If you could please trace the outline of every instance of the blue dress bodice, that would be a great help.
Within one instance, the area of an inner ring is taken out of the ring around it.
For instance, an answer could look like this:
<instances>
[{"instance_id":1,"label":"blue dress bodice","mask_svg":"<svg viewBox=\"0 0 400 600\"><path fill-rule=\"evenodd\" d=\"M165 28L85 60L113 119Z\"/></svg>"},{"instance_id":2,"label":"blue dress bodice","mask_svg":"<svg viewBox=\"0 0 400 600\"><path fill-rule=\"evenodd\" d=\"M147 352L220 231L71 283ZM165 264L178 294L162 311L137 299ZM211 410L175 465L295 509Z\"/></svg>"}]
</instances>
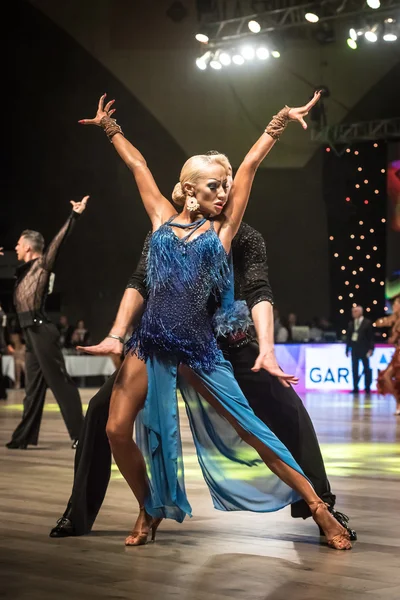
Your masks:
<instances>
[{"instance_id":1,"label":"blue dress bodice","mask_svg":"<svg viewBox=\"0 0 400 600\"><path fill-rule=\"evenodd\" d=\"M229 284L229 268L227 255L214 229L212 220L207 231L193 238L192 234L207 220L203 219L190 226L191 231L181 239L172 231L171 219L152 234L147 267L147 285L149 292L147 304L140 326L134 333L129 343L129 347L145 360L154 357L181 362L193 368L201 368L209 372L220 359L220 355L207 306L211 293L221 293Z\"/></svg>"}]
</instances>

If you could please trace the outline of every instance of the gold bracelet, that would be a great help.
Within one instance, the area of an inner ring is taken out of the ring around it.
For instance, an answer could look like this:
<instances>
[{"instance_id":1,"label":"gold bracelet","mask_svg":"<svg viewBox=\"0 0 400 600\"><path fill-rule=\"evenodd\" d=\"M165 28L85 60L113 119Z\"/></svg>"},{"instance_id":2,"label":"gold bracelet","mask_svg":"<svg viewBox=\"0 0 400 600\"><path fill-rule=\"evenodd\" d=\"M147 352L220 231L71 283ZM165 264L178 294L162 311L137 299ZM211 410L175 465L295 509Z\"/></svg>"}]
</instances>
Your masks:
<instances>
[{"instance_id":1,"label":"gold bracelet","mask_svg":"<svg viewBox=\"0 0 400 600\"><path fill-rule=\"evenodd\" d=\"M100 124L103 129L111 142L112 142L112 138L115 134L119 133L123 135L124 135L121 128L117 123L116 120L111 118L107 116L105 116L101 119Z\"/></svg>"},{"instance_id":2,"label":"gold bracelet","mask_svg":"<svg viewBox=\"0 0 400 600\"><path fill-rule=\"evenodd\" d=\"M289 115L290 107L286 106L281 110L279 111L277 115L274 116L264 131L274 139L278 140L286 127L289 120Z\"/></svg>"}]
</instances>

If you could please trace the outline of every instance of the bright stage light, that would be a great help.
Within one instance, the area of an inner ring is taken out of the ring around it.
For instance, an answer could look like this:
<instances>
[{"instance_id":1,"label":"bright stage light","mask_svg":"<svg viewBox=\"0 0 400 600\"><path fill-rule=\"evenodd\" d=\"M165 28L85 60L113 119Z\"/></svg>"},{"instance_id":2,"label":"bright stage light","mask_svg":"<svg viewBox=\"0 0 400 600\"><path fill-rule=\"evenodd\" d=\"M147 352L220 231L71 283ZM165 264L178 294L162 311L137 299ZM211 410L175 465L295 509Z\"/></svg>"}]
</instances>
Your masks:
<instances>
[{"instance_id":1,"label":"bright stage light","mask_svg":"<svg viewBox=\"0 0 400 600\"><path fill-rule=\"evenodd\" d=\"M369 30L365 32L364 36L368 42L375 43L378 39L378 37L376 33L377 27L378 26L375 26Z\"/></svg>"},{"instance_id":2,"label":"bright stage light","mask_svg":"<svg viewBox=\"0 0 400 600\"><path fill-rule=\"evenodd\" d=\"M220 61L221 50L217 50L214 54L214 55L210 61L210 67L216 70L220 70L222 67L222 65Z\"/></svg>"},{"instance_id":3,"label":"bright stage light","mask_svg":"<svg viewBox=\"0 0 400 600\"><path fill-rule=\"evenodd\" d=\"M237 65L243 65L245 61L243 57L239 54L235 54L232 58L233 63Z\"/></svg>"},{"instance_id":4,"label":"bright stage light","mask_svg":"<svg viewBox=\"0 0 400 600\"><path fill-rule=\"evenodd\" d=\"M280 58L281 55L279 51L277 50L273 50L271 53L272 57L276 58Z\"/></svg>"},{"instance_id":5,"label":"bright stage light","mask_svg":"<svg viewBox=\"0 0 400 600\"><path fill-rule=\"evenodd\" d=\"M349 31L349 36L352 40L357 41L358 36L356 30L353 28L352 27Z\"/></svg>"},{"instance_id":6,"label":"bright stage light","mask_svg":"<svg viewBox=\"0 0 400 600\"><path fill-rule=\"evenodd\" d=\"M389 18L385 20L384 25L384 31L383 40L387 42L393 42L397 40L398 38L398 31L395 20L393 18Z\"/></svg>"},{"instance_id":7,"label":"bright stage light","mask_svg":"<svg viewBox=\"0 0 400 600\"><path fill-rule=\"evenodd\" d=\"M204 70L206 69L211 57L211 52L209 51L202 56L196 59L196 65L200 70Z\"/></svg>"},{"instance_id":8,"label":"bright stage light","mask_svg":"<svg viewBox=\"0 0 400 600\"><path fill-rule=\"evenodd\" d=\"M380 0L367 0L367 3L369 7L373 9L376 9L380 8Z\"/></svg>"},{"instance_id":9,"label":"bright stage light","mask_svg":"<svg viewBox=\"0 0 400 600\"><path fill-rule=\"evenodd\" d=\"M196 33L195 39L201 43L206 44L207 44L209 40L208 36L202 33L198 33L197 35Z\"/></svg>"},{"instance_id":10,"label":"bright stage light","mask_svg":"<svg viewBox=\"0 0 400 600\"><path fill-rule=\"evenodd\" d=\"M240 52L242 56L245 60L250 60L254 59L255 55L255 51L253 47L251 46L243 46L245 47L241 48Z\"/></svg>"},{"instance_id":11,"label":"bright stage light","mask_svg":"<svg viewBox=\"0 0 400 600\"><path fill-rule=\"evenodd\" d=\"M231 63L231 56L226 52L222 52L219 57L219 60L221 64L225 66L229 66Z\"/></svg>"},{"instance_id":12,"label":"bright stage light","mask_svg":"<svg viewBox=\"0 0 400 600\"><path fill-rule=\"evenodd\" d=\"M270 54L268 49L264 47L258 47L256 51L257 58L258 58L261 60L265 60L269 58Z\"/></svg>"},{"instance_id":13,"label":"bright stage light","mask_svg":"<svg viewBox=\"0 0 400 600\"><path fill-rule=\"evenodd\" d=\"M352 38L348 38L347 40L347 44L351 49L356 50L358 47L357 42L353 39Z\"/></svg>"},{"instance_id":14,"label":"bright stage light","mask_svg":"<svg viewBox=\"0 0 400 600\"><path fill-rule=\"evenodd\" d=\"M252 20L248 22L248 26L249 30L253 33L259 33L261 29L261 25L256 21L254 20Z\"/></svg>"},{"instance_id":15,"label":"bright stage light","mask_svg":"<svg viewBox=\"0 0 400 600\"><path fill-rule=\"evenodd\" d=\"M216 70L218 70L222 69L222 65L219 61L219 60L214 57L213 60L210 61L210 67Z\"/></svg>"},{"instance_id":16,"label":"bright stage light","mask_svg":"<svg viewBox=\"0 0 400 600\"><path fill-rule=\"evenodd\" d=\"M310 12L309 12L305 14L305 18L308 22L312 23L316 23L319 21L319 17L317 14Z\"/></svg>"}]
</instances>

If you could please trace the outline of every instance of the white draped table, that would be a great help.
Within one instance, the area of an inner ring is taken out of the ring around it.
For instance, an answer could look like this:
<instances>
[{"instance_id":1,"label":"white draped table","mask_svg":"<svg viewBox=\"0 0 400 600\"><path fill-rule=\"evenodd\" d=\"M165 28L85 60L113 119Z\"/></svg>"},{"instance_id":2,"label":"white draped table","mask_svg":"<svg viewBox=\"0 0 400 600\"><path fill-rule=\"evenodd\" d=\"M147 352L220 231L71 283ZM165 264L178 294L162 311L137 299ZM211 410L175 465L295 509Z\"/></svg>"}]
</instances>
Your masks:
<instances>
[{"instance_id":1,"label":"white draped table","mask_svg":"<svg viewBox=\"0 0 400 600\"><path fill-rule=\"evenodd\" d=\"M64 355L67 371L72 377L101 376L107 377L114 373L115 369L114 363L110 357L82 355L81 356L69 355ZM2 356L2 363L3 375L7 376L13 381L15 381L15 368L13 356Z\"/></svg>"}]
</instances>

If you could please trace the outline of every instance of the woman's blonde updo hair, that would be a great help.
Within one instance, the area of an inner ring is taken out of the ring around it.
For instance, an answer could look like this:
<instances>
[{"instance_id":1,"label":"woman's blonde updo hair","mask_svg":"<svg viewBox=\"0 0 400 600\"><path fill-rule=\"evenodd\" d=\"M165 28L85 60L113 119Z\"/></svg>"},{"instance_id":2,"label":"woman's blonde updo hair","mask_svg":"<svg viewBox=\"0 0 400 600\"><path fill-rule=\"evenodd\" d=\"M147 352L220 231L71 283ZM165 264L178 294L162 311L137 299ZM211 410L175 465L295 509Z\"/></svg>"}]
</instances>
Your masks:
<instances>
[{"instance_id":1,"label":"woman's blonde updo hair","mask_svg":"<svg viewBox=\"0 0 400 600\"><path fill-rule=\"evenodd\" d=\"M217 164L223 167L228 175L231 168L228 158L223 154L214 154L210 155L195 155L188 159L183 166L180 175L180 181L175 186L172 195L173 202L177 205L183 207L185 203L186 197L184 190L184 185L187 183L195 184L202 175L205 168L213 164Z\"/></svg>"}]
</instances>

